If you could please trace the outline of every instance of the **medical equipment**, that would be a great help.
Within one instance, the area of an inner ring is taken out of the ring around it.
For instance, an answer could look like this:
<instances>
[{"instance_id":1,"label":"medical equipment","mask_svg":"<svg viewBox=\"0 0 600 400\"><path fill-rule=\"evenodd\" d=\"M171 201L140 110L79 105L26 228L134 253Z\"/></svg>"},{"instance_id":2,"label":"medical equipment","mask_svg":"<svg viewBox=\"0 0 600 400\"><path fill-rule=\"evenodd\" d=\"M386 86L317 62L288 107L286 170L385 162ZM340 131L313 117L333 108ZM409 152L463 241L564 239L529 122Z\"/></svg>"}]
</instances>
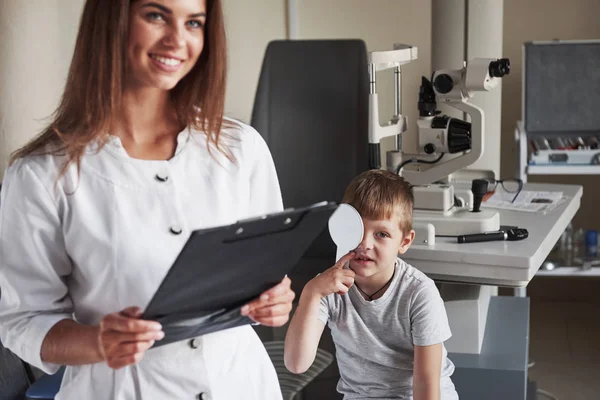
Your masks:
<instances>
[{"instance_id":1,"label":"medical equipment","mask_svg":"<svg viewBox=\"0 0 600 400\"><path fill-rule=\"evenodd\" d=\"M522 240L528 238L528 231L523 228L511 228L513 229L494 231L496 232L487 232L478 234L466 235L459 235L457 238L458 243L471 243L493 241L506 241L504 240L513 241Z\"/></svg>"},{"instance_id":2,"label":"medical equipment","mask_svg":"<svg viewBox=\"0 0 600 400\"><path fill-rule=\"evenodd\" d=\"M522 49L522 92L521 111L522 121L517 121L515 135L519 152L518 177L527 182L528 175L559 175L600 174L600 116L597 111L600 106L599 86L600 78L600 70L596 67L600 61L600 40L556 40L525 42Z\"/></svg>"},{"instance_id":3,"label":"medical equipment","mask_svg":"<svg viewBox=\"0 0 600 400\"><path fill-rule=\"evenodd\" d=\"M478 91L489 91L497 87L500 79L511 71L509 59L476 58L457 70L446 69L434 71L431 80L423 76L419 96L419 118L417 122L418 155L403 154L406 158L397 165L388 165L388 169L397 171L414 186L415 209L413 218L417 232L425 227L428 231L433 227L435 235L456 235L471 234L499 230L499 214L491 209L475 213L457 204L471 204L469 192L455 193L453 185L435 184L449 175L476 162L482 156L484 141L484 114L482 109L468 101ZM370 52L369 67L371 88L370 95L369 156L371 168L379 168L379 141L382 137L401 134L406 131L406 117L400 114L401 102L401 83L398 66L416 59L416 47L395 44L393 51ZM378 100L375 88L375 71L391 67L395 68L395 107L394 116L386 126L379 126ZM438 101L470 115L471 122L443 115L436 109ZM434 160L417 159L417 155L436 156ZM450 159L441 161L446 153L458 155ZM456 201L457 196L463 199Z\"/></svg>"},{"instance_id":4,"label":"medical equipment","mask_svg":"<svg viewBox=\"0 0 600 400\"><path fill-rule=\"evenodd\" d=\"M403 175L412 183L416 185L425 185L436 181L445 177L451 173L470 165L479 159L483 151L484 136L483 131L483 110L467 101L474 96L475 91L488 91L494 89L498 84L501 77L508 73L510 66L508 59L475 59L460 70L443 70L435 71L431 82L423 76L419 97L419 119L417 123L420 154L429 155L433 154L442 155L446 153L463 153L462 155L442 163L437 162L425 170L420 169L403 171ZM444 115L440 115L436 108L438 100L471 116L471 123ZM419 160L411 159L411 162L419 163Z\"/></svg>"},{"instance_id":5,"label":"medical equipment","mask_svg":"<svg viewBox=\"0 0 600 400\"><path fill-rule=\"evenodd\" d=\"M356 249L360 244L363 238L364 228L361 216L355 208L349 204L341 203L329 219L328 225L330 236L337 247L336 252L336 262L343 256L352 250Z\"/></svg>"},{"instance_id":6,"label":"medical equipment","mask_svg":"<svg viewBox=\"0 0 600 400\"><path fill-rule=\"evenodd\" d=\"M369 153L369 167L372 169L377 169L381 167L380 160L380 140L385 137L395 136L399 139L401 134L407 130L407 118L401 114L401 87L402 83L400 66L417 59L418 55L418 51L417 47L403 44L394 44L392 51L375 51L369 53L368 67L369 75L369 129L368 133ZM381 125L379 121L379 108L378 95L376 89L376 72L394 67L394 114L391 118L385 125Z\"/></svg>"},{"instance_id":7,"label":"medical equipment","mask_svg":"<svg viewBox=\"0 0 600 400\"><path fill-rule=\"evenodd\" d=\"M471 191L473 194L473 203L472 212L481 212L480 208L483 198L488 191L488 181L484 179L473 179L471 187Z\"/></svg>"}]
</instances>

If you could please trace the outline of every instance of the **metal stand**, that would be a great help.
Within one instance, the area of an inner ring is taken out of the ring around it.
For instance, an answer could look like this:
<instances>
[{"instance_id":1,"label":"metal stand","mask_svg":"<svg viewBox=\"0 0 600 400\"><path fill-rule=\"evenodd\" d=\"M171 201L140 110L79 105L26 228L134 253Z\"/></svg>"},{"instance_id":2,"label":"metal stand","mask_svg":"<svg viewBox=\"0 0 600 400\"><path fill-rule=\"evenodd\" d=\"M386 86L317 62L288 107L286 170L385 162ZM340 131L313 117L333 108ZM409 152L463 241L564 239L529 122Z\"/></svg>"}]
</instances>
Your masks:
<instances>
[{"instance_id":1,"label":"metal stand","mask_svg":"<svg viewBox=\"0 0 600 400\"><path fill-rule=\"evenodd\" d=\"M461 400L507 400L527 400L528 378L529 314L529 298L503 297L494 296L490 299L487 326L480 354L465 354L449 352L448 356L455 365L455 370L452 379Z\"/></svg>"}]
</instances>

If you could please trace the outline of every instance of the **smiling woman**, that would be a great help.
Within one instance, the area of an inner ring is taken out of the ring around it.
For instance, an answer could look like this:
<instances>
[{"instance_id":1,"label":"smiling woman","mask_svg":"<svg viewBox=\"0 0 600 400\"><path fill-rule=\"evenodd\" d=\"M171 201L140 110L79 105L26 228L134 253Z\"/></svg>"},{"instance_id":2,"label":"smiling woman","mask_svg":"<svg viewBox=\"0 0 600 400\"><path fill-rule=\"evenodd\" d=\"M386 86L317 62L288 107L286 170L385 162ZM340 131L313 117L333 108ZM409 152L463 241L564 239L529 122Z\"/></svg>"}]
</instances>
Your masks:
<instances>
[{"instance_id":1,"label":"smiling woman","mask_svg":"<svg viewBox=\"0 0 600 400\"><path fill-rule=\"evenodd\" d=\"M52 122L36 139L14 153L3 180L0 213L0 336L3 344L27 362L53 374L62 365L68 365L56 399L281 399L274 366L250 324L154 348L154 343L164 337L160 323L139 318L193 231L283 210L275 167L265 142L253 128L223 117L226 68L226 44L220 0L88 0L85 5L64 94ZM265 326L281 326L287 322L294 294L287 278L240 309L241 314Z\"/></svg>"},{"instance_id":2,"label":"smiling woman","mask_svg":"<svg viewBox=\"0 0 600 400\"><path fill-rule=\"evenodd\" d=\"M133 3L130 11L128 57L127 84L134 85L159 87L169 91L193 68L201 54L204 44L204 24L206 20L206 14L203 3L196 9L185 9L185 2L174 4L174 10L154 2L148 3L138 1Z\"/></svg>"}]
</instances>

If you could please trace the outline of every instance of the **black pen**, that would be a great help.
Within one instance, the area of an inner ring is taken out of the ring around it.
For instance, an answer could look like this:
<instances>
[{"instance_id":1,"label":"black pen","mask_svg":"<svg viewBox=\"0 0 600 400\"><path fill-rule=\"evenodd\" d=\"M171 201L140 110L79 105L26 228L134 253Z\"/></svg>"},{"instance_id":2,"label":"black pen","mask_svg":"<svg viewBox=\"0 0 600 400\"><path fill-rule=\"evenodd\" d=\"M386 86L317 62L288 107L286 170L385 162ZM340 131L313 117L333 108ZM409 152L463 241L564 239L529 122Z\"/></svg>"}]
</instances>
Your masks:
<instances>
[{"instance_id":1,"label":"black pen","mask_svg":"<svg viewBox=\"0 0 600 400\"><path fill-rule=\"evenodd\" d=\"M503 241L508 239L508 234L503 231L495 231L491 232L487 232L478 234L474 234L460 235L457 237L458 243L472 243L476 242L499 241Z\"/></svg>"}]
</instances>

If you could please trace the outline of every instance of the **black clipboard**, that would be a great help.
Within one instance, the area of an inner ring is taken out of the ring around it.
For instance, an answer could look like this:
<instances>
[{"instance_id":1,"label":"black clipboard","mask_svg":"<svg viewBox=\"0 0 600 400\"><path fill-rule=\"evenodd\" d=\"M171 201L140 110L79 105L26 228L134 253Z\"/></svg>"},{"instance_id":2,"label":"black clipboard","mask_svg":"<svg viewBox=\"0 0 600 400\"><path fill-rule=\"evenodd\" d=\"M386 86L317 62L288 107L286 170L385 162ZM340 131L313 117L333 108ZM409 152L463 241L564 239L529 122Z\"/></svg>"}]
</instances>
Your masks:
<instances>
[{"instance_id":1,"label":"black clipboard","mask_svg":"<svg viewBox=\"0 0 600 400\"><path fill-rule=\"evenodd\" d=\"M155 343L155 347L217 331L252 323L251 319L240 314L241 307L281 281L295 266L313 241L327 225L329 218L336 209L338 204L331 202L323 202L305 208L293 209L252 219L239 221L235 224L202 230L194 230L144 312L142 319L160 321L166 336Z\"/></svg>"}]
</instances>

